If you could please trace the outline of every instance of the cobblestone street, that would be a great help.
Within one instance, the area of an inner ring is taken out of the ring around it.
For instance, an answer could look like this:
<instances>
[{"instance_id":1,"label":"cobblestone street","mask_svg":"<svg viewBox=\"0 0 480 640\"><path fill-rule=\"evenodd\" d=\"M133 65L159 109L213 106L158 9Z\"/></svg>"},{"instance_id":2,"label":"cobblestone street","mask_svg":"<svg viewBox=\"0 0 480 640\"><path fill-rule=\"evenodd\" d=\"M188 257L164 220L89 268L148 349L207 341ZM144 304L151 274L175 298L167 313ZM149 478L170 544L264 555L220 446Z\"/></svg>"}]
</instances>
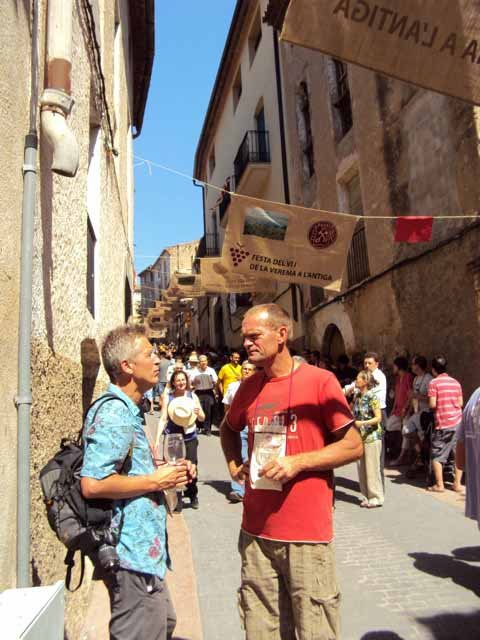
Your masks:
<instances>
[{"instance_id":1,"label":"cobblestone street","mask_svg":"<svg viewBox=\"0 0 480 640\"><path fill-rule=\"evenodd\" d=\"M480 536L475 524L463 518L463 500L452 493L441 498L428 494L422 489L405 484L393 473L387 480L387 500L384 509L366 510L358 508L358 489L355 466L341 470L337 478L336 527L337 564L342 595L342 640L449 640L477 638L480 621L478 598L480 594ZM187 507L183 512L190 532L205 640L239 640L243 637L236 608L236 591L239 581L239 564L236 545L242 505L230 505L224 497L229 485L218 437L200 437L199 460L200 484L200 511L194 511Z\"/></svg>"}]
</instances>

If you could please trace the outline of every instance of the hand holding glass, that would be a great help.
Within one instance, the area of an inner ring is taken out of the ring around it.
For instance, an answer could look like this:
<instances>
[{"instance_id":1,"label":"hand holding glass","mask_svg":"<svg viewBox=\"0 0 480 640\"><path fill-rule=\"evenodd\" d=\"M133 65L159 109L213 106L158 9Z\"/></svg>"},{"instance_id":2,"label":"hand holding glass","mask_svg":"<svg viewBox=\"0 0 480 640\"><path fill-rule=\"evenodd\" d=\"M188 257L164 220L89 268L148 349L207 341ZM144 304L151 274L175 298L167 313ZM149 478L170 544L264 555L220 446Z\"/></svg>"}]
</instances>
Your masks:
<instances>
[{"instance_id":1,"label":"hand holding glass","mask_svg":"<svg viewBox=\"0 0 480 640\"><path fill-rule=\"evenodd\" d=\"M164 458L169 464L174 465L180 460L185 459L186 453L184 438L181 434L166 434L164 441Z\"/></svg>"}]
</instances>

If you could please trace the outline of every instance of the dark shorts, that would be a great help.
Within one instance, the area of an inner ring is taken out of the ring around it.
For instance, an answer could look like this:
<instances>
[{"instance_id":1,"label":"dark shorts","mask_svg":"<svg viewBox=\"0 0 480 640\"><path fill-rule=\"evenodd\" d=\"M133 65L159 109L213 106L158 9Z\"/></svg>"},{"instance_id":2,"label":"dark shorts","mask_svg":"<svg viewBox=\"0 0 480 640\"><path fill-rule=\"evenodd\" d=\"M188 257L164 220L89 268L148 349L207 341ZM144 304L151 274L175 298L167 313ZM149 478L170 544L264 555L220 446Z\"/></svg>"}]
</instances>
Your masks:
<instances>
[{"instance_id":1,"label":"dark shorts","mask_svg":"<svg viewBox=\"0 0 480 640\"><path fill-rule=\"evenodd\" d=\"M450 455L454 448L456 443L456 427L452 429L435 429L432 435L431 444L431 457L432 461L441 463L442 464L446 464Z\"/></svg>"},{"instance_id":2,"label":"dark shorts","mask_svg":"<svg viewBox=\"0 0 480 640\"><path fill-rule=\"evenodd\" d=\"M110 640L167 640L172 637L176 624L176 617L166 582L158 577L121 569L116 575L116 581L110 576L105 577L104 581L109 591L111 611L110 628Z\"/></svg>"}]
</instances>

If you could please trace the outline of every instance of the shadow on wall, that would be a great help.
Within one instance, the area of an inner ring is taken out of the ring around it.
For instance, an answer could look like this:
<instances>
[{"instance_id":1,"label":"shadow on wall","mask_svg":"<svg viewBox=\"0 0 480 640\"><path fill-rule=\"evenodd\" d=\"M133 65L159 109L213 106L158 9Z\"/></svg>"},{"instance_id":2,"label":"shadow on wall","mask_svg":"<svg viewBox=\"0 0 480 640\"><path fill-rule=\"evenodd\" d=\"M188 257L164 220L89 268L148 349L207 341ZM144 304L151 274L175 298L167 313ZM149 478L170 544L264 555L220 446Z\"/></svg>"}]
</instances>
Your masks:
<instances>
[{"instance_id":1,"label":"shadow on wall","mask_svg":"<svg viewBox=\"0 0 480 640\"><path fill-rule=\"evenodd\" d=\"M101 363L99 350L95 340L91 338L86 338L81 343L82 386L82 399L83 415L85 414L92 401L96 382Z\"/></svg>"},{"instance_id":2,"label":"shadow on wall","mask_svg":"<svg viewBox=\"0 0 480 640\"><path fill-rule=\"evenodd\" d=\"M42 269L45 324L47 336L47 344L54 353L53 328L52 289L53 272L52 217L53 208L52 204L53 196L53 183L51 167L52 159L52 153L43 136L40 136L40 178L38 182L38 186L41 196L41 220L42 242Z\"/></svg>"},{"instance_id":3,"label":"shadow on wall","mask_svg":"<svg viewBox=\"0 0 480 640\"><path fill-rule=\"evenodd\" d=\"M13 0L17 14L19 13L21 7L22 10L23 8L23 12L28 16L30 13L30 0Z\"/></svg>"}]
</instances>

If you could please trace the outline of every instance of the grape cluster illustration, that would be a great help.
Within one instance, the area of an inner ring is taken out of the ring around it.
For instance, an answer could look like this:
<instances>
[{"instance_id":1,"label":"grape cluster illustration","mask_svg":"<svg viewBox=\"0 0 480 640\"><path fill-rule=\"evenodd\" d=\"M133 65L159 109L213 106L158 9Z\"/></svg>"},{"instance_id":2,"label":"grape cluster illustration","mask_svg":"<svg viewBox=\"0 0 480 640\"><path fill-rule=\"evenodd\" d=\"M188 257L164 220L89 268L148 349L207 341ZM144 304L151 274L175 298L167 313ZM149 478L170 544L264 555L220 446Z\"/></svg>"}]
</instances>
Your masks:
<instances>
[{"instance_id":1,"label":"grape cluster illustration","mask_svg":"<svg viewBox=\"0 0 480 640\"><path fill-rule=\"evenodd\" d=\"M240 248L231 247L230 252L234 267L238 265L250 255L248 251L244 250L241 246Z\"/></svg>"}]
</instances>

